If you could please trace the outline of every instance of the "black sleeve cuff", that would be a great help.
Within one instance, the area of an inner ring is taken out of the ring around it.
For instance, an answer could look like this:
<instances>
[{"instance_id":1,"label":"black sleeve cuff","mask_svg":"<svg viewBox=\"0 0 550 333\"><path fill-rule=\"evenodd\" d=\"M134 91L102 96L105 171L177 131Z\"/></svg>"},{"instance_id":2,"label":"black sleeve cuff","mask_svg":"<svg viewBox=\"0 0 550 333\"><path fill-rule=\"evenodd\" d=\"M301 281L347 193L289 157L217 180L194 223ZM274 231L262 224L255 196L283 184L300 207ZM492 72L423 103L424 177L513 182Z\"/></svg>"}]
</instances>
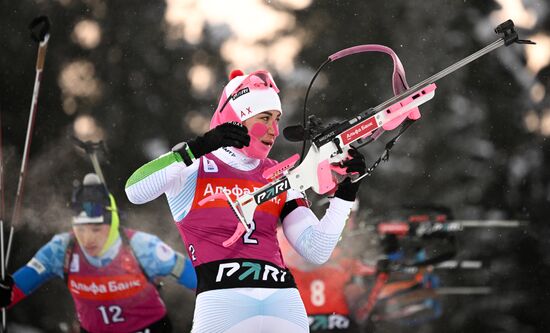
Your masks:
<instances>
[{"instance_id":1,"label":"black sleeve cuff","mask_svg":"<svg viewBox=\"0 0 550 333\"><path fill-rule=\"evenodd\" d=\"M309 208L309 205L307 200L303 198L298 198L285 203L281 212L280 216L280 220L283 221L286 217L290 213L297 208L301 206L308 208Z\"/></svg>"}]
</instances>

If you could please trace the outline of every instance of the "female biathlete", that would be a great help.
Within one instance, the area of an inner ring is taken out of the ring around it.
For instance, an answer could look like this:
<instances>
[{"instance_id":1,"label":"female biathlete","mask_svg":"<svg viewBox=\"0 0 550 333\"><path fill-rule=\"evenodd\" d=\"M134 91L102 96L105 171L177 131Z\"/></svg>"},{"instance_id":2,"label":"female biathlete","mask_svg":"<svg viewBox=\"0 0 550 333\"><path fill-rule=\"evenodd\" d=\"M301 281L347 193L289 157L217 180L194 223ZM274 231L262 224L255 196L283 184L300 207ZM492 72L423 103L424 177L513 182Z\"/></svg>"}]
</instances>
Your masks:
<instances>
[{"instance_id":1,"label":"female biathlete","mask_svg":"<svg viewBox=\"0 0 550 333\"><path fill-rule=\"evenodd\" d=\"M130 201L137 204L145 203L165 194L172 214L197 273L198 280L197 295L192 333L234 332L309 332L308 318L293 278L283 261L276 234L277 222L281 221L286 237L299 254L312 263L321 264L329 258L339 238L359 188L359 182L353 183L348 178L339 185L324 216L319 220L310 209L302 193L292 190L279 195L258 207L248 231L235 241L234 234L238 221L227 202L202 200L214 194L224 192L234 198L269 183L262 175L263 171L277 163L267 157L279 133L278 123L282 113L278 90L269 72L260 70L246 76L240 71L232 71L230 81L223 90L217 109L210 122L210 130L203 135L177 145L168 153L142 166L127 181L126 192ZM350 158L342 165L349 172L365 172L364 156L350 149Z\"/></svg>"}]
</instances>

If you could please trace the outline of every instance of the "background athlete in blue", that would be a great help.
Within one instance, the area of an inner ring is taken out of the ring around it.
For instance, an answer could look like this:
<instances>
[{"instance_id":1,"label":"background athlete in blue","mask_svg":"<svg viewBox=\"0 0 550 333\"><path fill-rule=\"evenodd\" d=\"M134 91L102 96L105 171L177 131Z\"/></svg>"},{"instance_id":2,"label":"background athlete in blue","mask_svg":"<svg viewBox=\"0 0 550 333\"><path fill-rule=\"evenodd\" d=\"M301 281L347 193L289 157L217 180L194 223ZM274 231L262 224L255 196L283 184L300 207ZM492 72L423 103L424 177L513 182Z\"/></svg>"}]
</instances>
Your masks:
<instances>
[{"instance_id":1,"label":"background athlete in blue","mask_svg":"<svg viewBox=\"0 0 550 333\"><path fill-rule=\"evenodd\" d=\"M74 211L72 220L73 232L57 234L48 243L44 245L26 265L18 270L2 284L5 288L0 288L0 306L13 305L39 288L43 284L56 276L65 280L74 300L82 331L123 332L140 331L147 328L152 332L167 332L171 330L165 307L156 290L156 278L171 275L182 285L191 289L196 288L196 276L190 260L172 249L157 237L148 233L119 228L119 217L114 197L108 193L96 174L88 174L84 179L82 185L76 188L71 201ZM109 288L116 285L124 288ZM139 302L146 303L140 308Z\"/></svg>"}]
</instances>

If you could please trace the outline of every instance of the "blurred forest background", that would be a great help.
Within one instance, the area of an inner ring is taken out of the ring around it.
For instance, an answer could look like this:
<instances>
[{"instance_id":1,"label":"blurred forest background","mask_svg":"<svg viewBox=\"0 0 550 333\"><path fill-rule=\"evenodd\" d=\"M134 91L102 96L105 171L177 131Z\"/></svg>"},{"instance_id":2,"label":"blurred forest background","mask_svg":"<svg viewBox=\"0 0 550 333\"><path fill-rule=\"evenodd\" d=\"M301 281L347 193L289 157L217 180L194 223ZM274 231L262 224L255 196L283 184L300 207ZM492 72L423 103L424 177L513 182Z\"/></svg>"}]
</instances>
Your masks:
<instances>
[{"instance_id":1,"label":"blurred forest background","mask_svg":"<svg viewBox=\"0 0 550 333\"><path fill-rule=\"evenodd\" d=\"M460 238L463 257L491 259L490 269L477 281L496 290L488 296L450 296L444 300L443 317L405 332L550 332L550 227L550 23L550 4L547 0L423 1L202 0L128 1L84 0L3 1L0 13L0 105L3 141L7 217L11 214L23 148L35 72L36 45L29 37L28 24L37 15L49 15L52 25L41 90L23 206L23 217L16 229L10 273L26 263L55 233L70 230L68 204L74 180L93 170L85 154L75 149L68 137L73 134L83 140L104 140L109 152L100 156L108 184L126 217L125 225L158 235L177 250L185 252L164 199L141 206L130 205L124 194L125 181L137 167L167 151L172 145L205 132L230 69L250 71L263 68L271 70L280 89L285 114L280 127L300 121L305 90L316 68L334 51L360 44L383 44L395 49L404 64L410 86L496 40L493 27L511 17L522 37L537 42L536 46L515 45L497 50L438 82L435 98L420 108L424 116L398 142L388 163L383 163L361 188L362 216L380 216L407 203L434 203L450 207L458 219L517 219L529 221L528 227L510 230L485 230L463 233ZM348 118L391 97L391 62L384 56L373 53L353 56L329 65L317 80L308 103L309 111L328 122ZM73 302L61 279L53 280L7 313L16 331L57 332L68 331L74 320ZM178 332L191 326L194 294L168 281L162 292ZM301 148L280 138L273 149L273 158L284 159ZM372 162L380 154L384 143L376 143L363 150ZM468 278L458 273L447 277L442 283L455 286Z\"/></svg>"}]
</instances>

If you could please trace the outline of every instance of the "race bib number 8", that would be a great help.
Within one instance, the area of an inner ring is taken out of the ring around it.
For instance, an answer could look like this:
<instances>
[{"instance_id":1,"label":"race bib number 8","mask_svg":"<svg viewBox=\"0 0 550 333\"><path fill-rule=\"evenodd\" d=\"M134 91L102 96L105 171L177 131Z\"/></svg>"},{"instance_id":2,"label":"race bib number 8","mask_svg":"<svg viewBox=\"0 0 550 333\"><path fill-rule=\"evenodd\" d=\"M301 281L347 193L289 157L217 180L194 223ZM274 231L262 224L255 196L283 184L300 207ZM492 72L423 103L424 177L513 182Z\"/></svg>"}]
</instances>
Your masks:
<instances>
[{"instance_id":1,"label":"race bib number 8","mask_svg":"<svg viewBox=\"0 0 550 333\"><path fill-rule=\"evenodd\" d=\"M325 295L325 285L323 281L321 280L313 280L310 285L310 296L311 302L314 306L318 306L319 307L324 305L326 300Z\"/></svg>"}]
</instances>

